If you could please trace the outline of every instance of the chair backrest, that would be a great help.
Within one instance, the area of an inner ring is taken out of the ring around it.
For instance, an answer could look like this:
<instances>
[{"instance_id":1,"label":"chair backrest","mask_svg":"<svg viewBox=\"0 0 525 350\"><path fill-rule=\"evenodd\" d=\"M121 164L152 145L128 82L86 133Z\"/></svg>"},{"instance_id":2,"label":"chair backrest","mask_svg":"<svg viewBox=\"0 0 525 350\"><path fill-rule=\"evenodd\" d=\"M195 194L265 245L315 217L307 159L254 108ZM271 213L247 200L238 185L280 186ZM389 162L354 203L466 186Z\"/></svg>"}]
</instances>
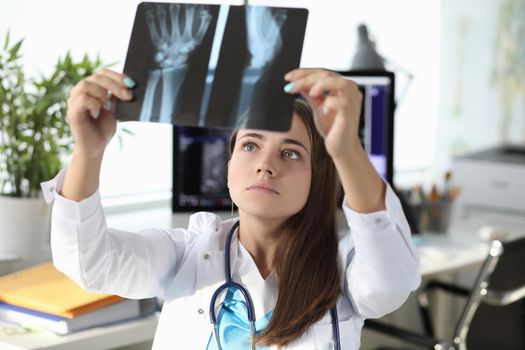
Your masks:
<instances>
[{"instance_id":1,"label":"chair backrest","mask_svg":"<svg viewBox=\"0 0 525 350\"><path fill-rule=\"evenodd\" d=\"M525 349L525 297L507 305L490 305L484 297L474 310L466 338L467 348L479 350L490 349L521 349ZM484 285L482 281L481 290L485 288L488 296L496 292L507 292L525 286L525 237L519 239L503 243L503 253L499 257L492 272L485 281L489 283ZM486 262L491 258L489 255ZM476 291L476 286L472 289ZM475 296L471 295L469 299Z\"/></svg>"}]
</instances>

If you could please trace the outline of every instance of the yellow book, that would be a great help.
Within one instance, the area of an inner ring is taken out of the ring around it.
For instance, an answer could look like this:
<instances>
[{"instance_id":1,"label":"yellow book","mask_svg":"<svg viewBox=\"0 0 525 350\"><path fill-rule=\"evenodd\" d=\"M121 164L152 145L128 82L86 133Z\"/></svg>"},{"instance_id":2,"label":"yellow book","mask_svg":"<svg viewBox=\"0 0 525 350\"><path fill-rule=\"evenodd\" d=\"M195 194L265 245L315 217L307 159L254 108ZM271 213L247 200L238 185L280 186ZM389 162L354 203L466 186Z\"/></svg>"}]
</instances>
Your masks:
<instances>
[{"instance_id":1,"label":"yellow book","mask_svg":"<svg viewBox=\"0 0 525 350\"><path fill-rule=\"evenodd\" d=\"M0 277L0 301L10 304L43 312L57 315L69 318L82 314L122 300L123 298L119 296L89 292L82 289L78 285L56 269L51 262L40 265Z\"/></svg>"}]
</instances>

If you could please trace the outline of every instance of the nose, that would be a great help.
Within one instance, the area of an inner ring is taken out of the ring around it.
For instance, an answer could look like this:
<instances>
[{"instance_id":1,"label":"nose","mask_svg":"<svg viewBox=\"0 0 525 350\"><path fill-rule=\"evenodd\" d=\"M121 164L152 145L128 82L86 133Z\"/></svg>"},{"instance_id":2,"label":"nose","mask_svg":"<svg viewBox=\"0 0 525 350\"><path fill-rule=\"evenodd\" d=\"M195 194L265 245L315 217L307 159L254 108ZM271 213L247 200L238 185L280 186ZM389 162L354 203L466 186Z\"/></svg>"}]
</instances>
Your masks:
<instances>
[{"instance_id":1,"label":"nose","mask_svg":"<svg viewBox=\"0 0 525 350\"><path fill-rule=\"evenodd\" d=\"M257 172L258 174L265 173L271 176L275 175L274 174L274 170L273 172L270 168L266 167L258 167Z\"/></svg>"},{"instance_id":2,"label":"nose","mask_svg":"<svg viewBox=\"0 0 525 350\"><path fill-rule=\"evenodd\" d=\"M256 170L257 174L260 175L275 176L277 172L277 168L270 154L267 154L262 156L259 160Z\"/></svg>"}]
</instances>

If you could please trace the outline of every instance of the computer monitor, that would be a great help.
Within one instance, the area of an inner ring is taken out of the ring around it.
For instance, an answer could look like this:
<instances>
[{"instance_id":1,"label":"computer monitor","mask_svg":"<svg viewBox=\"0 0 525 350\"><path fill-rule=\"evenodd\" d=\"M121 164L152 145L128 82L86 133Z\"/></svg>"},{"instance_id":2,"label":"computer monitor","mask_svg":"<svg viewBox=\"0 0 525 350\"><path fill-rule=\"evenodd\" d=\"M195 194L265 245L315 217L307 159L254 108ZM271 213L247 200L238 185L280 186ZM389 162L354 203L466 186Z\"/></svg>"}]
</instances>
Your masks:
<instances>
[{"instance_id":1,"label":"computer monitor","mask_svg":"<svg viewBox=\"0 0 525 350\"><path fill-rule=\"evenodd\" d=\"M362 144L376 170L382 178L393 185L393 148L394 126L395 92L395 75L393 72L379 71L345 71L339 73L345 77L356 82L363 95L359 132L359 136Z\"/></svg>"},{"instance_id":2,"label":"computer monitor","mask_svg":"<svg viewBox=\"0 0 525 350\"><path fill-rule=\"evenodd\" d=\"M228 193L226 182L228 155L228 141L231 133L231 129L203 128L180 126L173 126L173 191L172 208L173 212L189 211L193 212L201 210L210 211L227 210L231 209L231 200ZM356 82L363 94L363 100L359 134L362 143L378 173L387 181L392 184L393 172L393 140L394 90L395 78L392 72L384 72L347 71L338 73Z\"/></svg>"},{"instance_id":3,"label":"computer monitor","mask_svg":"<svg viewBox=\"0 0 525 350\"><path fill-rule=\"evenodd\" d=\"M227 171L229 138L232 131L228 129L191 127L183 126L173 126L173 187L172 212L197 211L209 211L226 210L230 208L232 203L227 189Z\"/></svg>"}]
</instances>

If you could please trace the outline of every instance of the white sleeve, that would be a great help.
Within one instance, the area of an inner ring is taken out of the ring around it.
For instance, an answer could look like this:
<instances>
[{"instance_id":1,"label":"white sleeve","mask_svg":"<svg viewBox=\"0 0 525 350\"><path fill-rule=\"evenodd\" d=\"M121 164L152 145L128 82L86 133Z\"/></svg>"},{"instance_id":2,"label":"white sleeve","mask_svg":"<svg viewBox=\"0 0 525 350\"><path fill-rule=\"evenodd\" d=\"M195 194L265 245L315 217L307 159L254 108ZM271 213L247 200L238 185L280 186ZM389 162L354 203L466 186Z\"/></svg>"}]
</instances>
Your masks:
<instances>
[{"instance_id":1,"label":"white sleeve","mask_svg":"<svg viewBox=\"0 0 525 350\"><path fill-rule=\"evenodd\" d=\"M411 232L401 207L399 200L388 184L385 201L386 210L372 213L359 213L349 208L346 204L346 197L343 203L343 210L351 232L343 239L348 239L349 252L346 258L345 288L357 312L364 318L377 318L393 311L404 303L411 291L417 289L421 280L419 269L419 256L411 238Z\"/></svg>"},{"instance_id":2,"label":"white sleeve","mask_svg":"<svg viewBox=\"0 0 525 350\"><path fill-rule=\"evenodd\" d=\"M194 236L185 230L179 229L174 230L148 229L136 233L107 228L98 190L89 197L79 202L68 199L60 195L66 171L64 168L54 179L41 184L45 200L49 203L53 202L51 229L51 247L54 266L86 290L123 296L129 298L144 298L158 296L163 297L168 284L175 274L187 244Z\"/></svg>"}]
</instances>

